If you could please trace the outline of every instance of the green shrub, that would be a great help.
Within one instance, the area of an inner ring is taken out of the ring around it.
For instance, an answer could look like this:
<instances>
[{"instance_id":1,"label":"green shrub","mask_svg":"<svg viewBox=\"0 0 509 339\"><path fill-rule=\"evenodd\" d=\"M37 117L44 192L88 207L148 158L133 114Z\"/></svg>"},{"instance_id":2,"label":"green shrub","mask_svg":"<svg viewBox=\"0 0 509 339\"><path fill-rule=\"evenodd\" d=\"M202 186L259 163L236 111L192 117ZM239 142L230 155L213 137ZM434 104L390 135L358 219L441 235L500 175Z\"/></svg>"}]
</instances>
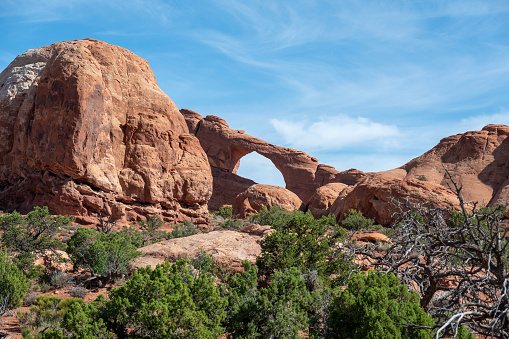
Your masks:
<instances>
[{"instance_id":1,"label":"green shrub","mask_svg":"<svg viewBox=\"0 0 509 339\"><path fill-rule=\"evenodd\" d=\"M111 277L128 273L131 261L141 254L136 250L139 243L139 238L134 236L128 232L114 232L107 234L98 232L94 230L85 228L79 228L67 243L67 250L75 269L83 267L91 271L92 274L103 277Z\"/></svg>"},{"instance_id":2,"label":"green shrub","mask_svg":"<svg viewBox=\"0 0 509 339\"><path fill-rule=\"evenodd\" d=\"M47 207L35 207L33 211L29 212L27 216L23 216L17 212L10 213L0 216L0 230L3 231L1 238L2 245L7 248L9 252L13 254L14 261L26 274L30 275L37 254L44 254L47 250L62 249L66 246L60 241L54 237L61 227L68 226L73 222L69 217L59 216L54 217L50 215Z\"/></svg>"},{"instance_id":3,"label":"green shrub","mask_svg":"<svg viewBox=\"0 0 509 339\"><path fill-rule=\"evenodd\" d=\"M419 305L419 297L415 292L409 291L406 285L400 283L399 279L391 273L383 274L371 270L367 276L364 272L353 275L347 288L338 295L333 302L329 320L330 330L333 338L357 338L362 339L367 338L430 338L431 329L423 329L413 330L405 325L410 321L414 324L422 326L434 326L433 320Z\"/></svg>"},{"instance_id":4,"label":"green shrub","mask_svg":"<svg viewBox=\"0 0 509 339\"><path fill-rule=\"evenodd\" d=\"M232 206L223 206L219 208L219 209L215 214L220 216L224 218L232 218L232 214L233 210Z\"/></svg>"},{"instance_id":5,"label":"green shrub","mask_svg":"<svg viewBox=\"0 0 509 339\"><path fill-rule=\"evenodd\" d=\"M221 296L221 288L216 288L214 279L211 274L203 273L195 274L191 265L185 260L180 260L172 265L167 262L158 266L153 270L149 267L139 269L134 273L133 277L122 286L111 291L109 301L97 301L89 306L82 305L71 308L64 319L64 328L67 332L74 333L78 331L90 332L110 330L121 338L216 338L225 333L221 323L225 317L226 298ZM99 329L92 328L96 324L101 324Z\"/></svg>"},{"instance_id":6,"label":"green shrub","mask_svg":"<svg viewBox=\"0 0 509 339\"><path fill-rule=\"evenodd\" d=\"M186 220L176 225L175 226L170 234L171 238L178 238L190 236L198 233L196 226L190 221Z\"/></svg>"},{"instance_id":7,"label":"green shrub","mask_svg":"<svg viewBox=\"0 0 509 339\"><path fill-rule=\"evenodd\" d=\"M228 317L226 325L230 338L300 338L299 331L307 331L309 324L308 314L313 303L311 294L307 291L305 282L297 268L293 267L284 272L276 271L272 282L265 288L257 288L257 268L248 262L243 262L245 271L242 275L236 274L228 284L229 298Z\"/></svg>"},{"instance_id":8,"label":"green shrub","mask_svg":"<svg viewBox=\"0 0 509 339\"><path fill-rule=\"evenodd\" d=\"M229 230L240 230L246 227L244 220L240 219L228 219L221 223L220 226L221 228Z\"/></svg>"},{"instance_id":9,"label":"green shrub","mask_svg":"<svg viewBox=\"0 0 509 339\"><path fill-rule=\"evenodd\" d=\"M0 248L0 309L4 306L4 310L17 307L21 305L21 300L25 295L29 287L30 283L26 276L24 274L11 260L8 256L4 248Z\"/></svg>"},{"instance_id":10,"label":"green shrub","mask_svg":"<svg viewBox=\"0 0 509 339\"><path fill-rule=\"evenodd\" d=\"M153 232L159 229L163 224L164 223L162 219L158 216L154 214L145 220L142 220L137 222L141 229L149 233Z\"/></svg>"},{"instance_id":11,"label":"green shrub","mask_svg":"<svg viewBox=\"0 0 509 339\"><path fill-rule=\"evenodd\" d=\"M269 225L273 227L273 228L277 228L286 225L292 218L294 214L299 214L303 212L297 211L293 212L289 212L280 208L276 206L273 206L268 209L264 206L258 213L251 216L250 219L251 222L261 225Z\"/></svg>"},{"instance_id":12,"label":"green shrub","mask_svg":"<svg viewBox=\"0 0 509 339\"><path fill-rule=\"evenodd\" d=\"M117 337L107 329L103 319L101 317L101 313L104 309L106 301L103 295L99 295L97 299L89 304L85 303L75 303L69 307L68 311L64 316L62 323L62 329L59 333L65 333L67 338L82 339L111 339Z\"/></svg>"},{"instance_id":13,"label":"green shrub","mask_svg":"<svg viewBox=\"0 0 509 339\"><path fill-rule=\"evenodd\" d=\"M274 215L278 215L275 221L275 231L263 238L261 246L261 254L256 261L260 274L268 278L277 270L283 271L292 267L297 267L301 272L317 271L320 276L324 277L342 272L350 267L344 260L342 254L335 251L336 244L344 238L345 230L336 224L334 216L324 216L317 220L310 214L297 211L284 214L276 209Z\"/></svg>"},{"instance_id":14,"label":"green shrub","mask_svg":"<svg viewBox=\"0 0 509 339\"><path fill-rule=\"evenodd\" d=\"M373 228L374 220L364 217L361 212L354 209L349 209L345 216L344 220L341 223L344 228L348 230L357 231L365 229L365 230Z\"/></svg>"},{"instance_id":15,"label":"green shrub","mask_svg":"<svg viewBox=\"0 0 509 339\"><path fill-rule=\"evenodd\" d=\"M18 320L23 329L23 338L43 339L46 338L60 338L61 328L63 317L71 306L76 303L84 303L83 299L75 298L62 299L58 297L45 294L46 295L38 295L34 302L33 302L29 312L18 312Z\"/></svg>"},{"instance_id":16,"label":"green shrub","mask_svg":"<svg viewBox=\"0 0 509 339\"><path fill-rule=\"evenodd\" d=\"M418 180L423 181L428 181L428 180L425 175L419 175L417 178Z\"/></svg>"}]
</instances>

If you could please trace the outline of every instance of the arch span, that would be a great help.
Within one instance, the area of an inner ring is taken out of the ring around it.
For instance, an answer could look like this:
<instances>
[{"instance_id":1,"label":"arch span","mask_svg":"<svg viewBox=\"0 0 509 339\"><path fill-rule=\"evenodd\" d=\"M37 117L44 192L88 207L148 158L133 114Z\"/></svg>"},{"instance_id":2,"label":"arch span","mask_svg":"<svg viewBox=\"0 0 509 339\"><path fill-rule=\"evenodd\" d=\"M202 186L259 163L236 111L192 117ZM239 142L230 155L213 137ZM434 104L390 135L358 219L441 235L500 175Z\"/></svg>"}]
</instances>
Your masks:
<instances>
[{"instance_id":1,"label":"arch span","mask_svg":"<svg viewBox=\"0 0 509 339\"><path fill-rule=\"evenodd\" d=\"M338 172L334 167L320 164L317 159L301 151L285 147L277 146L244 133L244 131L230 129L226 121L216 116L209 115L204 118L198 113L190 110L182 109L181 112L186 120L190 132L198 138L202 147L206 152L212 171L214 183L213 194L209 204L211 208L225 204L232 204L237 194L242 192L255 182L236 175L240 159L251 152L256 152L270 160L281 173L286 184L286 188L295 193L304 203L308 201L317 188L331 182L342 182L346 172L351 184L352 173L349 171ZM363 176L354 174L354 181L360 181Z\"/></svg>"}]
</instances>

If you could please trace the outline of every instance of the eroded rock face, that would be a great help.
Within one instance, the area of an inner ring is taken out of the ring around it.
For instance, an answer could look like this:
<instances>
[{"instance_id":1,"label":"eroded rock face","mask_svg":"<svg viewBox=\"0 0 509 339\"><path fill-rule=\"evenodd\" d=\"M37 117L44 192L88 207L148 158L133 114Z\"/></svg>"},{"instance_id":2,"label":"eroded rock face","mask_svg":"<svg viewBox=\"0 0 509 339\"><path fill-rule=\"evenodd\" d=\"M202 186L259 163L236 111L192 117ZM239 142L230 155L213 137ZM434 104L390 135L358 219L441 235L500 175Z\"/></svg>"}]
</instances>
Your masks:
<instances>
[{"instance_id":1,"label":"eroded rock face","mask_svg":"<svg viewBox=\"0 0 509 339\"><path fill-rule=\"evenodd\" d=\"M334 214L331 208L337 200L340 200L346 196L354 187L345 184L339 183L331 183L318 188L311 198L308 204L308 209L315 218L319 218L330 214Z\"/></svg>"},{"instance_id":2,"label":"eroded rock face","mask_svg":"<svg viewBox=\"0 0 509 339\"><path fill-rule=\"evenodd\" d=\"M463 185L462 193L467 201L476 201L483 205L494 206L507 203L509 199L509 126L501 125L487 125L480 131L473 131L444 138L432 149L424 154L412 160L398 169L390 171L391 174L406 178L416 178L423 175L430 182L447 186L450 181L444 167L450 172L457 183Z\"/></svg>"},{"instance_id":3,"label":"eroded rock face","mask_svg":"<svg viewBox=\"0 0 509 339\"><path fill-rule=\"evenodd\" d=\"M233 216L237 218L245 218L259 211L264 207L269 208L273 206L276 206L288 211L292 211L305 208L302 201L296 194L284 188L279 186L255 184L242 193L237 196L233 205Z\"/></svg>"},{"instance_id":4,"label":"eroded rock face","mask_svg":"<svg viewBox=\"0 0 509 339\"><path fill-rule=\"evenodd\" d=\"M141 215L157 213L170 222L189 218L201 223L207 220L207 205L212 189L212 177L207 158L197 139L189 134L186 122L171 99L161 91L147 62L126 49L95 40L88 39L59 43L27 51L16 58L0 75L0 209L27 211L35 205L48 205L52 212L78 216L84 221L100 212L103 216L112 215L115 219L134 220Z\"/></svg>"},{"instance_id":5,"label":"eroded rock face","mask_svg":"<svg viewBox=\"0 0 509 339\"><path fill-rule=\"evenodd\" d=\"M225 204L233 204L236 196L247 189L249 182L242 182L244 178L239 177L236 173L242 157L252 152L256 152L270 160L281 173L285 181L287 189L293 192L305 203L311 198L317 188L332 182L338 182L352 185L361 181L365 173L355 170L339 172L331 166L319 164L317 159L301 151L284 147L277 146L244 133L244 131L230 129L226 121L216 116L209 115L204 118L198 113L187 109L182 109L181 113L185 118L189 129L199 140L208 157L214 177L214 190L210 202L211 208L214 209ZM230 186L229 181L235 182Z\"/></svg>"},{"instance_id":6,"label":"eroded rock face","mask_svg":"<svg viewBox=\"0 0 509 339\"><path fill-rule=\"evenodd\" d=\"M455 194L451 191L440 185L415 179L399 179L386 177L376 174L371 174L365 178L365 180L353 188L341 201L336 208L335 214L340 222L348 209L355 209L362 212L365 217L374 219L376 223L386 226L392 224L395 220L394 213L399 211L395 202L403 202L407 201L412 204L425 203L430 203L439 208L457 208L459 202Z\"/></svg>"}]
</instances>

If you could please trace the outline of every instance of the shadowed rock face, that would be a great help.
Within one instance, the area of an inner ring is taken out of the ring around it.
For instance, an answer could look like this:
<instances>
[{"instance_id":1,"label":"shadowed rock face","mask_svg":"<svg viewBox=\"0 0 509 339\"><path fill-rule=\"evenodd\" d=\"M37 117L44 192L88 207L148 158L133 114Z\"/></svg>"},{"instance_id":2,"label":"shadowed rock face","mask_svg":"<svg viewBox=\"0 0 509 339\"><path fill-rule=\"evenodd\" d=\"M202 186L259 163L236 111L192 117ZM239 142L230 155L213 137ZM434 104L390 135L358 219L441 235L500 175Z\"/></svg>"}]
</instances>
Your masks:
<instances>
[{"instance_id":1,"label":"shadowed rock face","mask_svg":"<svg viewBox=\"0 0 509 339\"><path fill-rule=\"evenodd\" d=\"M286 188L296 194L302 201L307 202L314 193L317 188L331 182L339 182L351 185L358 183L364 178L364 173L354 170L339 172L331 166L319 164L317 159L301 151L271 144L265 141L246 134L242 130L231 130L226 121L218 117L209 115L204 118L198 113L182 108L181 113L185 118L190 132L196 135L207 155L214 174L214 190L210 203L212 210L224 204L233 204L237 195L243 192L252 185L252 181L240 185L241 179L236 173L242 157L252 152L256 152L269 159L282 174L286 184ZM226 176L235 182L234 186L230 185L228 180L223 180ZM229 173L220 175L220 172Z\"/></svg>"},{"instance_id":2,"label":"shadowed rock face","mask_svg":"<svg viewBox=\"0 0 509 339\"><path fill-rule=\"evenodd\" d=\"M185 121L174 103L159 88L150 67L145 60L122 48L94 40L87 39L60 43L31 50L18 56L0 75L0 209L28 211L35 205L48 205L52 212L78 216L78 220L88 221L99 212L103 215L112 215L115 219L135 220L141 215L157 213L167 220L177 221L185 218L203 222L207 219L207 205L212 189L212 177L207 158L197 139L190 135Z\"/></svg>"}]
</instances>

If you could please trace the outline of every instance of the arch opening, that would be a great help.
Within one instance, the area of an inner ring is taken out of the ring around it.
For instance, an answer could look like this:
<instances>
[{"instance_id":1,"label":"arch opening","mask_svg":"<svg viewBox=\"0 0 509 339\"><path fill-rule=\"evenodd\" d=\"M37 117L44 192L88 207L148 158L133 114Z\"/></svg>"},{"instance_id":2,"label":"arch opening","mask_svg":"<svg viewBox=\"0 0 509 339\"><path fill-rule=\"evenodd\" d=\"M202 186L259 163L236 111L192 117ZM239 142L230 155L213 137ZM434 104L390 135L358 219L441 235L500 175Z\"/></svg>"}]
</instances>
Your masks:
<instances>
[{"instance_id":1,"label":"arch opening","mask_svg":"<svg viewBox=\"0 0 509 339\"><path fill-rule=\"evenodd\" d=\"M245 178L250 179L260 184L275 185L283 187L286 187L285 181L281 173L272 162L271 160L261 155L255 151L254 151L242 157L239 161L239 167L235 173Z\"/></svg>"}]
</instances>

